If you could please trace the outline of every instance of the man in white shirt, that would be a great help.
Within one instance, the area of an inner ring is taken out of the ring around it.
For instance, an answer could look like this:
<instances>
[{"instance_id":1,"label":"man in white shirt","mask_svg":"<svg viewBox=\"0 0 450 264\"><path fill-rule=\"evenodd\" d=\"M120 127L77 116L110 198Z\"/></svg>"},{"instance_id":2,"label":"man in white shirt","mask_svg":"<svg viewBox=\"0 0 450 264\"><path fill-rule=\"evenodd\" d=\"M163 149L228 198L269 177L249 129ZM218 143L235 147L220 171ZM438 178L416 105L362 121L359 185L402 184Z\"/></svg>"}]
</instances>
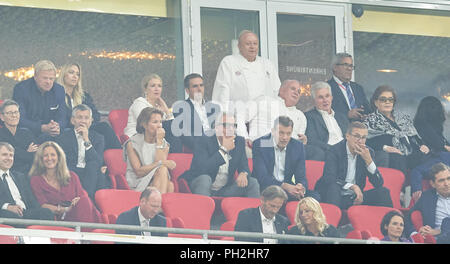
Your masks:
<instances>
[{"instance_id":1,"label":"man in white shirt","mask_svg":"<svg viewBox=\"0 0 450 264\"><path fill-rule=\"evenodd\" d=\"M234 108L237 113L238 125L243 127L238 127L238 131L246 130L245 123L240 120L245 120L246 112L246 104L261 96L269 96L275 98L278 94L281 82L279 78L277 69L268 59L258 56L259 48L259 40L256 34L248 30L245 30L240 33L238 42L239 54L226 56L221 62L218 69L212 95L212 100L221 104L222 111L231 112Z\"/></svg>"},{"instance_id":2,"label":"man in white shirt","mask_svg":"<svg viewBox=\"0 0 450 264\"><path fill-rule=\"evenodd\" d=\"M41 208L40 204L37 201L31 189L28 176L17 172L10 171L14 161L14 147L8 143L4 142L0 142L0 204L1 208L0 213L0 217L11 218L39 219L44 220L54 220L54 215L48 208Z\"/></svg>"},{"instance_id":3,"label":"man in white shirt","mask_svg":"<svg viewBox=\"0 0 450 264\"><path fill-rule=\"evenodd\" d=\"M305 113L307 119L308 125L306 129L306 134L309 140L307 154L307 159L323 161L325 160L325 154L330 148L332 146L344 139L344 134L347 128L349 122L347 117L343 113L335 112L332 108L333 97L331 93L331 88L329 84L325 82L315 82L311 88L311 93L315 104L315 108Z\"/></svg>"},{"instance_id":4,"label":"man in white shirt","mask_svg":"<svg viewBox=\"0 0 450 264\"><path fill-rule=\"evenodd\" d=\"M332 146L326 155L323 175L316 184L315 188L320 194L323 202L334 204L342 209L346 209L351 206L360 204L369 205L391 207L393 206L389 190L383 186L384 181L373 160L373 150L369 149L365 144L367 137L368 130L366 125L360 122L355 121L350 124L345 135L345 139ZM364 190L367 178L375 188L365 191Z\"/></svg>"},{"instance_id":5,"label":"man in white shirt","mask_svg":"<svg viewBox=\"0 0 450 264\"><path fill-rule=\"evenodd\" d=\"M68 168L73 171L79 176L81 184L91 198L91 199L95 199L95 193L98 189L107 188L109 184L107 176L100 170L103 164L104 141L104 137L98 133L89 129L93 121L91 109L87 105L81 104L74 107L72 111L71 123L75 127L66 129L57 140L59 144L63 149L66 155Z\"/></svg>"}]
</instances>

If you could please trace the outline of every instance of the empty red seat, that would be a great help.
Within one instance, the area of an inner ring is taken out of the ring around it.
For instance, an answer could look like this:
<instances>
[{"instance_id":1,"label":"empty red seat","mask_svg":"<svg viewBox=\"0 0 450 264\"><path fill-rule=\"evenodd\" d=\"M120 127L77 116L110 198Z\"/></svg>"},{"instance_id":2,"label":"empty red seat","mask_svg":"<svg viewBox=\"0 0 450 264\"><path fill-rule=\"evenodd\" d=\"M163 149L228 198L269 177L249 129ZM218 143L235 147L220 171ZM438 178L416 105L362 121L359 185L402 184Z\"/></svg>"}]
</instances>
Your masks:
<instances>
[{"instance_id":1,"label":"empty red seat","mask_svg":"<svg viewBox=\"0 0 450 264\"><path fill-rule=\"evenodd\" d=\"M108 175L111 180L111 188L116 189L130 189L125 176L126 172L127 165L123 158L123 149L108 149L104 151L104 160L108 170Z\"/></svg>"},{"instance_id":2,"label":"empty red seat","mask_svg":"<svg viewBox=\"0 0 450 264\"><path fill-rule=\"evenodd\" d=\"M128 138L128 136L124 134L124 130L127 125L128 119L128 109L114 109L109 112L108 118L110 123L110 124L122 145Z\"/></svg>"},{"instance_id":3,"label":"empty red seat","mask_svg":"<svg viewBox=\"0 0 450 264\"><path fill-rule=\"evenodd\" d=\"M95 197L95 201L105 223L115 224L117 218L121 213L139 205L139 200L141 193L133 190L106 189L105 189L101 189L96 192Z\"/></svg>"}]
</instances>

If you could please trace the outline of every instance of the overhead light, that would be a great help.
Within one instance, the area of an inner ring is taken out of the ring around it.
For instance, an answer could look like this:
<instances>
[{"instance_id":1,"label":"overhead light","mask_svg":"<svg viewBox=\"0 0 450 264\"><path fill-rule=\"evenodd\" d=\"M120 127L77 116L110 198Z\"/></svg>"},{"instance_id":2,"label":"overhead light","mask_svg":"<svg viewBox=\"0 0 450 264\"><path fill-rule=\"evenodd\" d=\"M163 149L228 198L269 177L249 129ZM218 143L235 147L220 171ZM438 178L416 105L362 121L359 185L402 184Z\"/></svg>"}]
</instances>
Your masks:
<instances>
[{"instance_id":1,"label":"overhead light","mask_svg":"<svg viewBox=\"0 0 450 264\"><path fill-rule=\"evenodd\" d=\"M376 71L379 72L388 73L392 73L399 72L397 70L393 69L380 69Z\"/></svg>"}]
</instances>

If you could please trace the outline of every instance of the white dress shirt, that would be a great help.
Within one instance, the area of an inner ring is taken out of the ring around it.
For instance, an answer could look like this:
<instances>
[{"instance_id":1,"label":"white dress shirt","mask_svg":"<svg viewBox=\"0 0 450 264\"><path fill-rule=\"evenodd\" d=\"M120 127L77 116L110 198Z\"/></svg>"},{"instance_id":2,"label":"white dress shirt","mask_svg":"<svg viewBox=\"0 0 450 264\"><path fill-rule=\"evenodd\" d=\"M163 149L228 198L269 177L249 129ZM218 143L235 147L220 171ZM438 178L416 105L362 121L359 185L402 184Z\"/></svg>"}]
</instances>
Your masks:
<instances>
[{"instance_id":1,"label":"white dress shirt","mask_svg":"<svg viewBox=\"0 0 450 264\"><path fill-rule=\"evenodd\" d=\"M85 159L85 153L86 149L84 145L84 141L85 142L81 134L80 134L75 131L78 147L78 161L76 166L79 168L85 168L86 164Z\"/></svg>"},{"instance_id":2,"label":"white dress shirt","mask_svg":"<svg viewBox=\"0 0 450 264\"><path fill-rule=\"evenodd\" d=\"M220 190L221 188L227 184L228 179L228 175L229 161L232 157L228 154L224 154L222 151L218 151L222 156L225 162L225 163L220 166L214 182L213 182L211 186L211 190L216 191ZM218 142L220 148L222 146L219 140L217 138Z\"/></svg>"},{"instance_id":3,"label":"white dress shirt","mask_svg":"<svg viewBox=\"0 0 450 264\"><path fill-rule=\"evenodd\" d=\"M438 193L437 194L438 198L436 206L436 210L435 219L436 228L440 228L443 219L447 217L450 217L450 197L445 198Z\"/></svg>"},{"instance_id":4,"label":"white dress shirt","mask_svg":"<svg viewBox=\"0 0 450 264\"><path fill-rule=\"evenodd\" d=\"M346 146L346 153L348 160L347 173L345 181L346 183L343 187L343 195L348 194L352 194L352 191L348 189L355 184L356 184L355 176L356 174L356 170L357 154L353 155L350 151L350 150L347 143ZM372 162L368 167L367 165L367 169L372 175L376 170L376 166L374 162L372 160Z\"/></svg>"},{"instance_id":5,"label":"white dress shirt","mask_svg":"<svg viewBox=\"0 0 450 264\"><path fill-rule=\"evenodd\" d=\"M11 177L9 173L10 173L9 170L7 171L0 170L0 177L2 177L2 180L7 182L9 189L14 200L17 206L18 204L21 208L26 209L26 207L22 199L19 191L16 185ZM7 210L7 208L10 204L8 203L6 203L2 205L2 209ZM3 174L7 173L6 180L4 177L3 179Z\"/></svg>"},{"instance_id":6,"label":"white dress shirt","mask_svg":"<svg viewBox=\"0 0 450 264\"><path fill-rule=\"evenodd\" d=\"M273 174L276 180L283 182L285 177L285 170L286 150L286 146L282 149L279 148L274 137L272 137L273 143L274 145L275 161Z\"/></svg>"},{"instance_id":7,"label":"white dress shirt","mask_svg":"<svg viewBox=\"0 0 450 264\"><path fill-rule=\"evenodd\" d=\"M275 226L275 220L276 216L275 216L271 219L267 219L262 212L260 208L259 207L260 212L262 225L263 233L266 234L277 234ZM263 238L263 243L268 244L275 244L279 241L276 239Z\"/></svg>"},{"instance_id":8,"label":"white dress shirt","mask_svg":"<svg viewBox=\"0 0 450 264\"><path fill-rule=\"evenodd\" d=\"M343 140L343 133L336 120L334 117L335 113L333 109L331 109L331 114L325 111L318 109L317 109L320 114L321 114L324 121L329 134L329 136L327 144L330 145L334 145L339 142Z\"/></svg>"},{"instance_id":9,"label":"white dress shirt","mask_svg":"<svg viewBox=\"0 0 450 264\"><path fill-rule=\"evenodd\" d=\"M139 206L138 211L139 222L141 227L149 227L150 225L150 219L146 219L142 214L141 212L141 208ZM151 236L151 232L145 231L141 233L143 234L141 235L147 236Z\"/></svg>"},{"instance_id":10,"label":"white dress shirt","mask_svg":"<svg viewBox=\"0 0 450 264\"><path fill-rule=\"evenodd\" d=\"M203 131L207 131L211 129L209 124L207 115L206 108L204 103L204 99L202 103L196 101L189 98L189 99L192 103L194 107L194 109L197 113L199 117L202 124L203 130ZM193 123L193 120L192 121Z\"/></svg>"}]
</instances>

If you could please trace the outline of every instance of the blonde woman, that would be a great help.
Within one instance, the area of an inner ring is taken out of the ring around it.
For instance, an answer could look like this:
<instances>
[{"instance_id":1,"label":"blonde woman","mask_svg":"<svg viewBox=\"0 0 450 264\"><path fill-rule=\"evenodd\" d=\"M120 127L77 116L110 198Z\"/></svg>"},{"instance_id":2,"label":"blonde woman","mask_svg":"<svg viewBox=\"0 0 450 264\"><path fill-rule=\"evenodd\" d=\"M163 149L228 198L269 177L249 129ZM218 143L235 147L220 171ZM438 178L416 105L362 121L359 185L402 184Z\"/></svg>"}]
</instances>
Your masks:
<instances>
[{"instance_id":1,"label":"blonde woman","mask_svg":"<svg viewBox=\"0 0 450 264\"><path fill-rule=\"evenodd\" d=\"M326 218L318 201L311 197L307 197L300 200L297 207L295 218L296 225L291 228L288 232L288 234L297 235L313 236L324 237L339 237L339 234L337 230L334 226L327 224Z\"/></svg>"},{"instance_id":2,"label":"blonde woman","mask_svg":"<svg viewBox=\"0 0 450 264\"><path fill-rule=\"evenodd\" d=\"M141 83L141 85L143 92L143 96L135 99L133 103L130 107L128 113L129 113L127 125L123 132L129 137L133 136L136 132L137 118L142 110L147 107L155 108L163 112L163 120L168 120L174 118L170 110L165 102L161 97L163 84L162 80L160 76L152 73L144 77Z\"/></svg>"},{"instance_id":3,"label":"blonde woman","mask_svg":"<svg viewBox=\"0 0 450 264\"><path fill-rule=\"evenodd\" d=\"M41 144L36 152L33 164L29 174L31 177L31 188L41 207L50 209L54 214L58 220L86 222L101 222L100 213L94 205L81 185L79 178L75 173L69 171L66 164L66 157L61 147L56 143L52 141L48 141Z\"/></svg>"},{"instance_id":4,"label":"blonde woman","mask_svg":"<svg viewBox=\"0 0 450 264\"><path fill-rule=\"evenodd\" d=\"M93 130L102 135L105 140L105 149L121 148L121 145L115 133L111 127L107 122L100 122L101 116L94 103L93 99L88 92L83 89L82 76L82 70L80 65L76 63L70 63L63 66L57 79L57 82L64 87L65 93L65 101L68 109L66 118L70 121L72 110L76 105L84 104L90 107L92 111L93 122L91 128ZM68 126L70 126L70 122L68 122Z\"/></svg>"}]
</instances>

